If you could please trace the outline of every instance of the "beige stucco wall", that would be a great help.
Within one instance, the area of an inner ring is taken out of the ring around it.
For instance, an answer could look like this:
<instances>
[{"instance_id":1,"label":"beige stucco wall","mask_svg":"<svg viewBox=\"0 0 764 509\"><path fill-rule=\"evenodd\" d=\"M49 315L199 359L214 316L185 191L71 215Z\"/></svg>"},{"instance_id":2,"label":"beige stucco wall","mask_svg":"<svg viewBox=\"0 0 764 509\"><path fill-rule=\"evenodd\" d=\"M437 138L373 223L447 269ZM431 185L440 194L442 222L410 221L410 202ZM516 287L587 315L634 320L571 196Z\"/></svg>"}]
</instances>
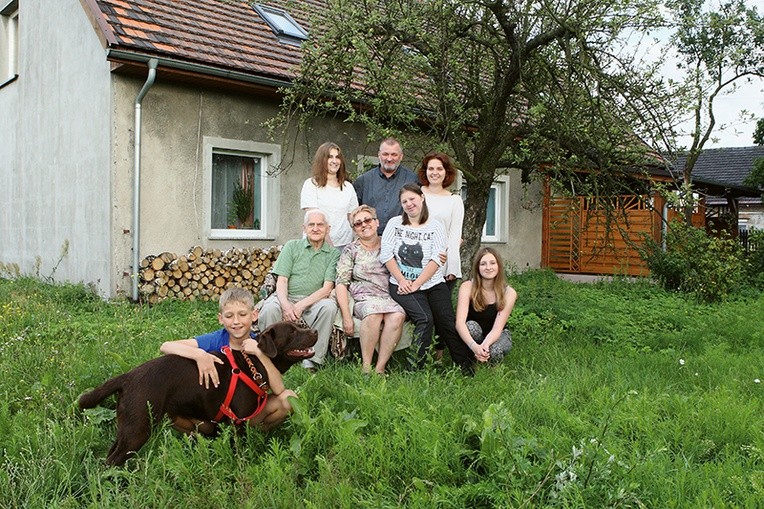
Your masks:
<instances>
[{"instance_id":1,"label":"beige stucco wall","mask_svg":"<svg viewBox=\"0 0 764 509\"><path fill-rule=\"evenodd\" d=\"M141 204L140 258L165 252L185 253L195 245L224 249L232 247L271 247L301 235L302 213L299 206L299 193L303 182L310 175L310 161L317 145L329 139L341 145L350 159L361 153L376 155L376 146L369 146L361 131L339 121L327 121L311 130L307 136L297 136L297 144L287 145L281 140L271 140L262 123L276 115L278 104L275 99L250 94L226 92L202 87L193 88L163 80L160 66L157 80L142 102ZM278 175L279 195L274 201L280 224L273 235L261 240L217 240L209 238L205 178L205 143L212 138L280 145L282 160L292 162L291 167ZM114 183L112 189L115 271L114 292L129 290L132 259L133 161L133 102L145 80L114 75L113 99L116 112L114 130Z\"/></svg>"},{"instance_id":2,"label":"beige stucco wall","mask_svg":"<svg viewBox=\"0 0 764 509\"><path fill-rule=\"evenodd\" d=\"M542 222L543 218L542 209L543 200L541 183L537 181L524 185L521 180L521 170L513 170L509 175L509 190L508 233L507 242L500 246L496 246L500 251L506 262L519 271L540 267L541 263L542 237Z\"/></svg>"},{"instance_id":3,"label":"beige stucco wall","mask_svg":"<svg viewBox=\"0 0 764 509\"><path fill-rule=\"evenodd\" d=\"M262 123L277 114L278 102L251 94L224 92L202 87L193 88L163 80L160 66L158 77L142 103L141 211L140 258L165 252L185 253L195 245L225 249L232 247L271 247L301 235L302 214L299 205L299 194L303 181L309 177L311 159L316 147L324 141L332 140L342 146L350 167L359 155L376 156L379 143L366 141L363 130L343 122L328 120L312 126L307 135L296 136L297 143L289 144L270 139ZM205 143L210 137L275 144L281 147L281 160L291 162L291 167L279 175L279 198L275 201L280 224L275 235L263 240L214 240L209 237L205 179ZM115 165L112 198L115 292L129 291L132 259L133 101L145 80L114 75L113 99L116 113L113 132ZM510 174L508 183L507 242L495 245L512 265L522 269L540 266L541 221L539 187L532 187L529 193L521 184L519 171ZM405 164L413 168L421 154L407 153Z\"/></svg>"}]
</instances>

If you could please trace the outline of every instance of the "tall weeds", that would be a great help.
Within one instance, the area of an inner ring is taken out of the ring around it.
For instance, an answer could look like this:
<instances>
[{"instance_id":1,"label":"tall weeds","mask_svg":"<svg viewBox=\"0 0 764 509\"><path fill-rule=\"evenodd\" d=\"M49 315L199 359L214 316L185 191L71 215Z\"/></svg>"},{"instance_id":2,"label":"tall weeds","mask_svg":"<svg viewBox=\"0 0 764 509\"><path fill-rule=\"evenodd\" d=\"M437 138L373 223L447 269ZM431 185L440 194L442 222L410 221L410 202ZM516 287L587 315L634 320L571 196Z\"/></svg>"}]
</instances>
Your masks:
<instances>
[{"instance_id":1,"label":"tall weeds","mask_svg":"<svg viewBox=\"0 0 764 509\"><path fill-rule=\"evenodd\" d=\"M0 508L76 507L308 508L482 507L757 507L764 494L764 444L762 400L764 329L755 317L764 316L764 297L719 304L700 304L646 283L613 282L582 286L565 282L541 270L512 278L521 297L510 319L515 346L501 365L481 368L471 379L445 365L410 374L398 368L406 358L395 359L390 377L363 377L355 360L330 364L313 376L295 367L285 377L286 385L301 394L292 417L282 427L267 435L252 431L237 435L227 428L217 440L182 438L164 424L124 468L106 468L102 462L115 435L113 403L82 415L74 406L79 393L158 354L161 341L192 336L217 327L215 304L169 302L142 308L125 302L103 302L82 286L46 285L30 280L0 281L0 361L5 375L0 380Z\"/></svg>"}]
</instances>

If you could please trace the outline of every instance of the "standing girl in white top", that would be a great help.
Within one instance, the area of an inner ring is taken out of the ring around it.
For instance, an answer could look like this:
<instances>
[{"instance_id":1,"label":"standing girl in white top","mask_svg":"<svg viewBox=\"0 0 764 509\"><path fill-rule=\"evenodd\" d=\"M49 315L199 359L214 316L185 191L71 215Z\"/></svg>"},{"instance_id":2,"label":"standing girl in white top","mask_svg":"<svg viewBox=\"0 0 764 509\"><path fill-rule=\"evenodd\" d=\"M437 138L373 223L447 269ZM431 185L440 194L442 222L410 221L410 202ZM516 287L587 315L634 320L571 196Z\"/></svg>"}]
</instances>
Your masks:
<instances>
[{"instance_id":1,"label":"standing girl in white top","mask_svg":"<svg viewBox=\"0 0 764 509\"><path fill-rule=\"evenodd\" d=\"M432 151L425 155L417 173L422 190L427 201L430 217L442 223L447 237L447 257L444 272L444 276L449 292L453 292L458 278L462 278L460 250L462 239L462 230L464 215L464 206L460 195L452 194L448 188L455 182L457 171L449 156L444 153ZM445 345L442 339L437 339L435 357L439 361L443 355Z\"/></svg>"},{"instance_id":2,"label":"standing girl in white top","mask_svg":"<svg viewBox=\"0 0 764 509\"><path fill-rule=\"evenodd\" d=\"M430 217L439 221L443 224L447 237L447 259L444 274L449 289L453 290L457 279L462 278L460 250L464 213L464 206L460 195L454 194L448 189L456 179L457 171L450 158L447 154L438 152L429 152L424 158L418 171L419 180L427 201Z\"/></svg>"},{"instance_id":3,"label":"standing girl in white top","mask_svg":"<svg viewBox=\"0 0 764 509\"><path fill-rule=\"evenodd\" d=\"M330 226L329 235L330 244L341 250L344 246L353 240L353 233L349 223L349 213L359 205L354 188L347 178L346 167L344 157L340 148L336 143L327 142L320 145L315 154L312 165L312 177L306 180L303 185L300 197L302 211L307 211L311 209L320 209L325 212Z\"/></svg>"}]
</instances>

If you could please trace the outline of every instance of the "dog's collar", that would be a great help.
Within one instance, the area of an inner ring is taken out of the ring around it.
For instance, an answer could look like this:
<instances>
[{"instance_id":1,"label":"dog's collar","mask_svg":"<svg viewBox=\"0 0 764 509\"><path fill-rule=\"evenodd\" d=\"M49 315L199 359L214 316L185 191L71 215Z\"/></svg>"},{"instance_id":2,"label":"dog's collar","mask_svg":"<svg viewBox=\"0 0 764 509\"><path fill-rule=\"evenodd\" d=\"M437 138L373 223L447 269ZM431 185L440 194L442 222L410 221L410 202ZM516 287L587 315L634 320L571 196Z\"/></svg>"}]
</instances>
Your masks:
<instances>
[{"instance_id":1,"label":"dog's collar","mask_svg":"<svg viewBox=\"0 0 764 509\"><path fill-rule=\"evenodd\" d=\"M224 346L221 350L226 356L231 366L232 375L226 396L214 420L218 422L224 417L228 417L234 424L239 425L253 418L262 411L267 401L267 391L268 386L267 381L256 369L250 359L242 352L253 374L252 378L245 375L236 363L232 351L229 346ZM241 418L236 415L230 407L239 379L258 395L258 403L256 409L251 415ZM259 384L254 380L260 380Z\"/></svg>"}]
</instances>

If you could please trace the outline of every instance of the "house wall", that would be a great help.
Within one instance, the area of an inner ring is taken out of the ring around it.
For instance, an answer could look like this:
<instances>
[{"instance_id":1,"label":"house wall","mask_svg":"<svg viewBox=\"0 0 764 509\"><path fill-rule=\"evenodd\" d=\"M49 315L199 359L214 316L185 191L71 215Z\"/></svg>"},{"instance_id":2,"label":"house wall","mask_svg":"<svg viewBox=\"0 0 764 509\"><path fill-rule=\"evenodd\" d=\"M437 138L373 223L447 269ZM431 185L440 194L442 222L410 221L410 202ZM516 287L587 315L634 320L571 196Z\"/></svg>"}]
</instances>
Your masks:
<instances>
[{"instance_id":1,"label":"house wall","mask_svg":"<svg viewBox=\"0 0 764 509\"><path fill-rule=\"evenodd\" d=\"M270 247L300 236L303 216L299 204L299 193L305 179L309 177L311 157L319 144L329 140L337 142L351 160L359 153L369 153L363 131L338 121L325 121L308 136L297 137L297 144L287 146L280 140L272 141L262 123L277 114L279 101L254 93L228 92L202 87L193 87L168 81L159 66L157 80L142 102L141 198L140 258L165 252L186 253L195 245L224 249L235 247ZM205 194L205 139L218 138L280 145L282 161L291 162L291 167L278 176L279 192L269 213L278 215L278 227L273 236L259 240L213 240L208 235L208 203ZM114 129L114 185L112 189L115 241L114 293L129 292L132 255L133 121L133 101L146 79L114 75L114 99L116 115Z\"/></svg>"},{"instance_id":2,"label":"house wall","mask_svg":"<svg viewBox=\"0 0 764 509\"><path fill-rule=\"evenodd\" d=\"M134 136L134 102L146 76L131 77L112 72L103 48L80 3L75 0L60 1L54 10L42 0L26 0L19 5L19 78L1 88L0 176L0 266L18 266L22 273L63 281L93 283L102 296L130 294L132 268ZM165 252L185 253L194 245L222 248L278 245L300 235L299 190L309 174L310 161L317 146L328 139L342 145L352 172L358 155L376 156L378 143L367 141L363 130L336 120L321 121L289 147L280 140L270 140L262 123L277 114L278 100L253 93L231 92L170 82L160 66L157 80L143 101L140 257ZM280 186L275 202L280 224L272 237L259 240L212 240L207 237L204 186L204 141L206 137L280 144L283 159L292 164L279 178ZM540 266L541 222L537 187L527 194L517 171L508 177L506 243L494 244L509 263L521 269ZM404 164L414 168L422 154L407 152Z\"/></svg>"},{"instance_id":3,"label":"house wall","mask_svg":"<svg viewBox=\"0 0 764 509\"><path fill-rule=\"evenodd\" d=\"M543 216L542 212L543 200L543 188L540 182L534 181L526 185L522 183L520 170L514 170L509 175L508 222L508 231L507 242L501 244L493 245L501 254L505 261L513 267L522 271L541 267L542 241L542 230Z\"/></svg>"},{"instance_id":4,"label":"house wall","mask_svg":"<svg viewBox=\"0 0 764 509\"><path fill-rule=\"evenodd\" d=\"M1 132L0 137L0 263L17 265L23 273L62 280L93 282L102 294L108 293L110 272L110 230L108 222L101 219L109 216L109 110L109 67L104 58L104 53L80 4L75 0L58 1L53 9L48 0L25 0L19 3L19 78L0 89Z\"/></svg>"},{"instance_id":5,"label":"house wall","mask_svg":"<svg viewBox=\"0 0 764 509\"><path fill-rule=\"evenodd\" d=\"M739 210L739 220L745 220L749 229L764 230L764 208L761 204L755 205L749 205L741 206Z\"/></svg>"},{"instance_id":6,"label":"house wall","mask_svg":"<svg viewBox=\"0 0 764 509\"><path fill-rule=\"evenodd\" d=\"M302 214L299 204L299 193L304 180L309 177L311 157L319 144L329 140L336 142L343 148L350 171L354 171L358 155L376 156L378 142L367 142L363 129L339 121L326 120L310 129L307 136L289 136L298 142L290 145L270 139L262 123L277 114L278 100L252 94L219 91L211 88L186 86L168 80L159 67L157 80L142 102L141 204L140 258L165 252L183 254L196 244L207 248L264 247L282 244L301 235ZM279 175L278 199L274 200L279 219L277 234L262 240L215 240L208 237L208 205L205 195L205 141L208 137L276 144L281 147L281 160L292 163L289 169ZM114 143L113 226L115 238L114 293L129 292L132 260L133 101L146 79L114 75L113 99L115 106ZM519 171L510 176L507 206L507 237L510 242L495 245L510 263L519 268L538 267L540 263L541 237L540 188L533 185L529 193L522 187ZM404 164L414 168L421 154L408 154Z\"/></svg>"}]
</instances>

